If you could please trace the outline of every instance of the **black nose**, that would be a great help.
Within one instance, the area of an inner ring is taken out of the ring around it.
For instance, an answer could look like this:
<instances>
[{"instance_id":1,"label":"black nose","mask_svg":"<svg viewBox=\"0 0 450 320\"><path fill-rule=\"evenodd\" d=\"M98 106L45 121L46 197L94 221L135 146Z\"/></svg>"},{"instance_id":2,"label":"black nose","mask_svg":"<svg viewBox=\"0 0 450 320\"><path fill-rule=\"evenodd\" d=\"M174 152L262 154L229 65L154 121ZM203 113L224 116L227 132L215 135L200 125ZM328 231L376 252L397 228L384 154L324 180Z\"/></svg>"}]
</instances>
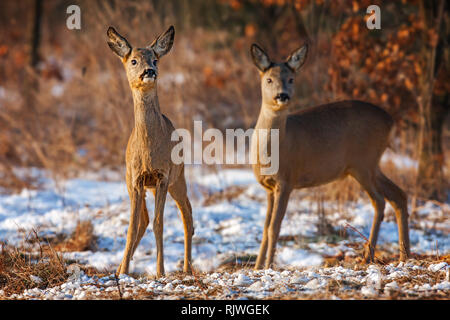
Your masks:
<instances>
[{"instance_id":1,"label":"black nose","mask_svg":"<svg viewBox=\"0 0 450 320\"><path fill-rule=\"evenodd\" d=\"M156 76L156 72L152 69L147 69L146 72L150 77L154 77Z\"/></svg>"},{"instance_id":2,"label":"black nose","mask_svg":"<svg viewBox=\"0 0 450 320\"><path fill-rule=\"evenodd\" d=\"M146 76L155 78L156 77L156 73L155 70L151 69L146 69L141 76L142 78Z\"/></svg>"},{"instance_id":3,"label":"black nose","mask_svg":"<svg viewBox=\"0 0 450 320\"><path fill-rule=\"evenodd\" d=\"M284 93L282 93L278 94L275 98L276 100L280 100L282 102L288 101L290 98L288 94Z\"/></svg>"}]
</instances>

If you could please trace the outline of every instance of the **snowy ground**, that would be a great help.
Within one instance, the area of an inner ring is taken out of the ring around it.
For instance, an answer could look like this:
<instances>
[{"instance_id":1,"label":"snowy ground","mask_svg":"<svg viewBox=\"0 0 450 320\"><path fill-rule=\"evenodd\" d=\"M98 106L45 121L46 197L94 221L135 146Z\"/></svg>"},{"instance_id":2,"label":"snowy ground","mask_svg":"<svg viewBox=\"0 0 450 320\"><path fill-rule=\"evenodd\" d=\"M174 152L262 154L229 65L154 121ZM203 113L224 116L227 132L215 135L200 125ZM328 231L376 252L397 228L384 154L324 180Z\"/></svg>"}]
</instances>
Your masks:
<instances>
[{"instance_id":1,"label":"snowy ground","mask_svg":"<svg viewBox=\"0 0 450 320\"><path fill-rule=\"evenodd\" d=\"M89 276L75 267L67 282L59 286L42 290L37 288L25 290L22 294L15 294L7 298L14 299L51 299L64 300L133 298L138 299L263 299L269 298L298 299L310 299L323 298L327 299L366 298L372 299L377 298L385 299L392 298L441 298L448 299L450 290L449 265L444 262L422 266L416 260L407 263L391 264L385 266L371 265L357 270L341 267L311 267L301 270L297 269L278 271L270 269L258 271L243 269L232 273L226 272L217 272L191 276L170 276L157 279L142 277L135 278L125 275L116 278L112 275L103 277Z\"/></svg>"},{"instance_id":2,"label":"snowy ground","mask_svg":"<svg viewBox=\"0 0 450 320\"><path fill-rule=\"evenodd\" d=\"M349 224L368 237L373 216L373 209L368 200L363 198L346 206L345 214L339 213L336 205L326 203L327 220L336 232L334 239L316 236L320 218L316 211L317 204L309 198L302 199L303 190L290 201L282 226L276 259L278 270L252 271L247 268L225 270L224 262L236 262L241 257L250 257L257 254L266 211L265 192L256 182L252 172L244 169L225 169L212 173L198 167L189 167L186 173L193 210L195 231L192 255L196 274L187 277L174 272L179 270L184 253L183 240L183 228L178 210L171 199L166 202L164 221L164 245L166 278L155 279L156 263L155 239L150 225L135 254L129 270L138 277L122 277L116 282L113 276L98 277L86 275L73 263L69 281L61 286L42 290L36 288L8 298L38 298L59 299L112 298L104 294L122 291L123 297L160 298L194 297L200 299L211 297L222 299L231 298L306 297L315 296L324 291L335 292L334 285L341 290L352 287L365 297L388 297L399 292L409 297L442 294L448 297L450 292L449 261L424 262L412 260L405 264L395 263L355 267L327 266L326 261L331 257L342 256L343 262L359 256L364 241L359 234L343 227ZM18 194L0 196L0 240L16 246L26 245L25 237L33 230L47 239L61 235L70 235L79 221L90 220L98 243L95 252L89 251L64 253L65 258L82 266L92 266L106 274L113 272L121 260L125 245L129 214L129 202L125 184L121 176L102 172L72 179L56 185L49 179L42 177L43 190L25 190ZM410 236L413 254L444 256L450 254L450 206L429 202L418 209L415 221L411 222ZM390 254L398 254L398 234L392 210L388 209L379 235L379 247ZM152 219L154 203L153 195L147 194L147 204ZM420 270L420 280L414 280ZM326 298L336 297L333 293Z\"/></svg>"}]
</instances>

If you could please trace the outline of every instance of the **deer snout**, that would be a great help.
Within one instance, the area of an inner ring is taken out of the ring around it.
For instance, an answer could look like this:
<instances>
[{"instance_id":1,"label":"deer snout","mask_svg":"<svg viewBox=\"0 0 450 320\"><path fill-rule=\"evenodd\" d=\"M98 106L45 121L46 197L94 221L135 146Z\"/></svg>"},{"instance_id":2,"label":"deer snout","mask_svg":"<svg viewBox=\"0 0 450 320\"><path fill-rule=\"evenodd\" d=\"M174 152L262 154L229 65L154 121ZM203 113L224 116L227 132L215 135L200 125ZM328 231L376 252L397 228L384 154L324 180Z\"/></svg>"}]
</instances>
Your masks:
<instances>
[{"instance_id":1,"label":"deer snout","mask_svg":"<svg viewBox=\"0 0 450 320\"><path fill-rule=\"evenodd\" d=\"M141 75L141 79L145 81L147 79L155 79L157 75L155 70L148 68L150 69L146 69Z\"/></svg>"},{"instance_id":2,"label":"deer snout","mask_svg":"<svg viewBox=\"0 0 450 320\"><path fill-rule=\"evenodd\" d=\"M289 95L285 93L280 93L275 96L275 100L277 103L286 104L290 99Z\"/></svg>"}]
</instances>

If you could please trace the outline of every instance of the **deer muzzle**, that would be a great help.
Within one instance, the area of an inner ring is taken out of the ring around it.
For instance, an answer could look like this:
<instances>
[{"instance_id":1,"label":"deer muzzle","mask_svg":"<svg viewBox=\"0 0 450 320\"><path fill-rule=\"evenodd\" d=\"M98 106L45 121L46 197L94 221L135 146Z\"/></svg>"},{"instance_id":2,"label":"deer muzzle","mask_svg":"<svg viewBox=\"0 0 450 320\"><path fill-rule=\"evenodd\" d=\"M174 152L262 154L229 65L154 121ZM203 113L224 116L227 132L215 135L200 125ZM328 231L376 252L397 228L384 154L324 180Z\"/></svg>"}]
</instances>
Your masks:
<instances>
[{"instance_id":1,"label":"deer muzzle","mask_svg":"<svg viewBox=\"0 0 450 320\"><path fill-rule=\"evenodd\" d=\"M290 98L288 94L284 93L280 93L276 95L274 99L276 103L280 106L284 106L285 105L289 102Z\"/></svg>"},{"instance_id":2,"label":"deer muzzle","mask_svg":"<svg viewBox=\"0 0 450 320\"><path fill-rule=\"evenodd\" d=\"M155 81L154 80L156 79L157 75L155 71L156 70L150 69L146 69L141 75L140 77L143 82Z\"/></svg>"}]
</instances>

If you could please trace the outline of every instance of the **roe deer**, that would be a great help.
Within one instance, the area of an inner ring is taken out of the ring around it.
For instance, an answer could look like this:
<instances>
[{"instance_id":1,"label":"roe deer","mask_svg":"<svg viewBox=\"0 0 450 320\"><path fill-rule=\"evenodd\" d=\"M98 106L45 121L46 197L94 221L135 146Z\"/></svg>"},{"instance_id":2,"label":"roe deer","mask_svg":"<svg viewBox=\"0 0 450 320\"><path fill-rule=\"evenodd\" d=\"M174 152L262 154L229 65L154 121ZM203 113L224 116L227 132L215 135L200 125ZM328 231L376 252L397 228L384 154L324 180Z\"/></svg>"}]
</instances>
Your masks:
<instances>
[{"instance_id":1,"label":"roe deer","mask_svg":"<svg viewBox=\"0 0 450 320\"><path fill-rule=\"evenodd\" d=\"M184 226L185 236L184 272L191 272L191 246L193 231L192 209L187 194L183 164L175 165L171 160L171 151L174 144L171 140L171 134L175 130L170 120L161 113L158 100L157 92L158 60L170 51L173 44L175 31L172 25L165 33L161 35L151 44L144 48L132 48L126 39L110 26L107 32L109 46L120 58L125 68L128 80L133 95L135 126L129 138L126 153L126 182L131 204L131 211L125 251L123 259L117 270L119 274L128 273L130 261L149 223L149 219L145 199L145 189L150 189L155 197L155 215L153 225L157 249L157 277L164 275L163 243L163 214L167 192L170 193L180 211Z\"/></svg>"},{"instance_id":2,"label":"roe deer","mask_svg":"<svg viewBox=\"0 0 450 320\"><path fill-rule=\"evenodd\" d=\"M393 124L393 120L389 114L382 109L372 104L353 100L332 103L302 110L293 114L289 114L288 107L294 92L294 76L306 60L308 48L306 44L292 53L285 62L277 63L272 62L267 54L254 43L251 48L251 55L254 63L261 73L262 105L253 135L251 153L256 162L252 167L258 181L267 191L268 206L261 245L255 268L260 269L265 264L265 269L272 266L278 237L290 194L295 189L321 185L350 175L357 180L370 197L375 211L374 219L368 244L365 248L365 260L369 262L374 260L374 251L385 207L385 199L390 202L395 211L399 234L400 259L405 260L410 254L408 227L407 195L382 173L379 167L379 162L382 154L388 145L388 141ZM279 171L272 175L262 175L260 169L265 167L256 155L262 152L257 150L258 129L279 129Z\"/></svg>"}]
</instances>

